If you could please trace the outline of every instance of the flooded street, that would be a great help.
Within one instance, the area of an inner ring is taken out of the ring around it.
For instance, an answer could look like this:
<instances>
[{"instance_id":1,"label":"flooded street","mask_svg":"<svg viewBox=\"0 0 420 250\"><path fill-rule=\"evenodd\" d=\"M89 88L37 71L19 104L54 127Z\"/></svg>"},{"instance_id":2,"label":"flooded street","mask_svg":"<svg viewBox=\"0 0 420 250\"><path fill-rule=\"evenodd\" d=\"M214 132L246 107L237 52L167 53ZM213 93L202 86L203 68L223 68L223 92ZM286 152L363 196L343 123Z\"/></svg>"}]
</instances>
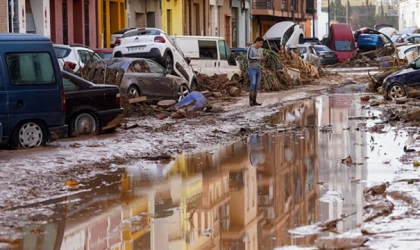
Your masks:
<instances>
[{"instance_id":1,"label":"flooded street","mask_svg":"<svg viewBox=\"0 0 420 250\"><path fill-rule=\"evenodd\" d=\"M108 173L80 183L65 183L73 192L67 196L7 211L18 214L20 209L33 211L35 224L25 222L15 227L24 229L22 234L11 237L4 234L1 238L7 249L153 249L159 250L172 249L272 250L277 247L294 245L303 246L313 246L316 239L322 236L334 235L353 229L364 220L364 188L380 182L390 181L402 165L399 159L404 155L403 147L412 145L413 135L399 130L385 122L380 112L360 102L360 95L336 94L327 95L286 106L277 113L267 119L267 124L260 132L230 146L215 146L201 152L181 154L175 158L163 159L116 167ZM319 222L342 218L335 229L318 232L309 226Z\"/></svg>"}]
</instances>

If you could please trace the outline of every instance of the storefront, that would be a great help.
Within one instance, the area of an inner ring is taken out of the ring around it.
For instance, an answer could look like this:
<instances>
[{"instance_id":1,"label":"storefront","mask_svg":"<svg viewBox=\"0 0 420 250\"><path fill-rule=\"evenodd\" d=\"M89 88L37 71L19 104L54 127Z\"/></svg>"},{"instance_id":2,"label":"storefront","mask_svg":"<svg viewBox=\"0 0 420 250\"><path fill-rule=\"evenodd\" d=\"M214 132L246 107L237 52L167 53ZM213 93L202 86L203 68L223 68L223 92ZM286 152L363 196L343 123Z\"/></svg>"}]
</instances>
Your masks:
<instances>
[{"instance_id":1,"label":"storefront","mask_svg":"<svg viewBox=\"0 0 420 250\"><path fill-rule=\"evenodd\" d=\"M121 29L126 27L126 7L125 0L98 0L97 5L97 10L98 42L98 47L105 48L110 47L111 34Z\"/></svg>"}]
</instances>

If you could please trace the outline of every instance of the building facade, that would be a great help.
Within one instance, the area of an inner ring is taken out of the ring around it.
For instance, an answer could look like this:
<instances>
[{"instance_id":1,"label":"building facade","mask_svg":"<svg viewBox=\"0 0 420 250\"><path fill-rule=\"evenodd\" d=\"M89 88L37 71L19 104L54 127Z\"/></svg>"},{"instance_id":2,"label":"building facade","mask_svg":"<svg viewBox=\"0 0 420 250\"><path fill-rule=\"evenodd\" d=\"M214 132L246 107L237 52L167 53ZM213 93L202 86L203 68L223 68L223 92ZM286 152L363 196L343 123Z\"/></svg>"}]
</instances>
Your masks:
<instances>
[{"instance_id":1,"label":"building facade","mask_svg":"<svg viewBox=\"0 0 420 250\"><path fill-rule=\"evenodd\" d=\"M9 23L8 21L9 3L5 1L1 1L0 4L0 32L8 32L8 27Z\"/></svg>"}]
</instances>

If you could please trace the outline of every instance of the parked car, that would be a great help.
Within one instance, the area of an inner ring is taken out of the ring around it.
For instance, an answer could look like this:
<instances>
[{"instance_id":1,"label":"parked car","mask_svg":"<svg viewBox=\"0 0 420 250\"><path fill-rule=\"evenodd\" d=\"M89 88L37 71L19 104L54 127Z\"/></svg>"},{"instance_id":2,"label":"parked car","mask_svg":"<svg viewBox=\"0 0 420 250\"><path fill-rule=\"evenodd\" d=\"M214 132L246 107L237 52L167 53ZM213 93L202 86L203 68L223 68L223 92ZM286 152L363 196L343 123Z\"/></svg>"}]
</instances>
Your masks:
<instances>
[{"instance_id":1,"label":"parked car","mask_svg":"<svg viewBox=\"0 0 420 250\"><path fill-rule=\"evenodd\" d=\"M212 77L215 74L226 74L228 79L233 80L239 80L242 76L242 72L239 64L235 59L230 50L224 38L220 37L202 36L172 36L173 39L176 44L182 51L185 56L190 59L190 64L195 71Z\"/></svg>"},{"instance_id":2,"label":"parked car","mask_svg":"<svg viewBox=\"0 0 420 250\"><path fill-rule=\"evenodd\" d=\"M238 48L230 48L231 52L236 60L240 63L242 63L245 58L246 58L247 54L247 48L240 48L236 47Z\"/></svg>"},{"instance_id":3,"label":"parked car","mask_svg":"<svg viewBox=\"0 0 420 250\"><path fill-rule=\"evenodd\" d=\"M92 63L92 66L102 65L111 68L121 68L125 71L120 87L120 92L130 98L134 98L142 96L152 99L169 99L182 100L185 96L189 94L190 90L188 86L188 82L183 78L167 74L164 68L153 60L141 58L116 58L112 59L105 59Z\"/></svg>"},{"instance_id":4,"label":"parked car","mask_svg":"<svg viewBox=\"0 0 420 250\"><path fill-rule=\"evenodd\" d=\"M123 110L120 105L120 89L116 86L95 84L66 71L62 71L64 89L66 100L66 123L69 127L69 136L75 136L87 134L97 134L114 130L120 123L123 117Z\"/></svg>"},{"instance_id":5,"label":"parked car","mask_svg":"<svg viewBox=\"0 0 420 250\"><path fill-rule=\"evenodd\" d=\"M110 59L112 58L113 50L112 48L97 48L92 50L102 59Z\"/></svg>"},{"instance_id":6,"label":"parked car","mask_svg":"<svg viewBox=\"0 0 420 250\"><path fill-rule=\"evenodd\" d=\"M330 49L327 46L323 45L314 45L314 48L316 52L320 59L320 63L324 65L333 64L337 63L338 62L338 58L336 54Z\"/></svg>"},{"instance_id":7,"label":"parked car","mask_svg":"<svg viewBox=\"0 0 420 250\"><path fill-rule=\"evenodd\" d=\"M329 30L329 34L328 38L327 45L338 57L339 61L345 61L355 56L356 54L355 40L353 34L350 24L338 23L336 24L331 24Z\"/></svg>"},{"instance_id":8,"label":"parked car","mask_svg":"<svg viewBox=\"0 0 420 250\"><path fill-rule=\"evenodd\" d=\"M320 40L316 37L311 37L309 38L304 38L303 41L304 45L305 43L309 43L313 45L321 45L321 44Z\"/></svg>"},{"instance_id":9,"label":"parked car","mask_svg":"<svg viewBox=\"0 0 420 250\"><path fill-rule=\"evenodd\" d=\"M57 44L53 44L58 60L61 71L67 67L75 72L84 67L85 64L96 61L102 58L93 51L93 50L86 46L78 44L67 45Z\"/></svg>"},{"instance_id":10,"label":"parked car","mask_svg":"<svg viewBox=\"0 0 420 250\"><path fill-rule=\"evenodd\" d=\"M132 27L130 28L124 28L115 32L111 34L111 40L110 44L111 48L112 48L119 45L119 38L120 38L126 33L131 30L136 29Z\"/></svg>"},{"instance_id":11,"label":"parked car","mask_svg":"<svg viewBox=\"0 0 420 250\"><path fill-rule=\"evenodd\" d=\"M397 54L396 54L399 59L407 59L409 63L410 62L413 61L419 54L420 56L420 44L413 44L409 45L406 45L398 47L397 48Z\"/></svg>"},{"instance_id":12,"label":"parked car","mask_svg":"<svg viewBox=\"0 0 420 250\"><path fill-rule=\"evenodd\" d=\"M22 148L37 147L46 143L47 141L67 136L68 127L65 123L65 114L66 104L64 94L61 74L59 66L52 43L47 37L33 34L27 34L12 33L8 34L0 34L0 77L1 81L0 88L0 120L3 126L3 135L1 142L14 148Z\"/></svg>"},{"instance_id":13,"label":"parked car","mask_svg":"<svg viewBox=\"0 0 420 250\"><path fill-rule=\"evenodd\" d=\"M293 22L289 21L283 21L275 24L270 28L268 30L265 34L263 38L271 44L272 42L276 44L278 48L282 45L283 46L291 46L301 44L304 42L304 35L302 28L297 24Z\"/></svg>"},{"instance_id":14,"label":"parked car","mask_svg":"<svg viewBox=\"0 0 420 250\"><path fill-rule=\"evenodd\" d=\"M309 62L314 65L318 65L320 59L315 50L312 44L300 44L296 46L297 50L297 51L305 61Z\"/></svg>"},{"instance_id":15,"label":"parked car","mask_svg":"<svg viewBox=\"0 0 420 250\"><path fill-rule=\"evenodd\" d=\"M195 74L190 64L190 61L184 55L182 51L170 37L162 30L154 28L136 28L125 33L120 39L120 45L115 47L113 51L113 57L124 57L145 58L154 60L164 67L167 73L177 76L183 77L188 82L188 86L195 90L198 86Z\"/></svg>"},{"instance_id":16,"label":"parked car","mask_svg":"<svg viewBox=\"0 0 420 250\"><path fill-rule=\"evenodd\" d=\"M382 86L384 98L387 99L392 99L404 97L419 97L420 93L419 88L420 90L420 57L417 57L415 60L408 64L407 68L396 72L384 79L384 82Z\"/></svg>"}]
</instances>

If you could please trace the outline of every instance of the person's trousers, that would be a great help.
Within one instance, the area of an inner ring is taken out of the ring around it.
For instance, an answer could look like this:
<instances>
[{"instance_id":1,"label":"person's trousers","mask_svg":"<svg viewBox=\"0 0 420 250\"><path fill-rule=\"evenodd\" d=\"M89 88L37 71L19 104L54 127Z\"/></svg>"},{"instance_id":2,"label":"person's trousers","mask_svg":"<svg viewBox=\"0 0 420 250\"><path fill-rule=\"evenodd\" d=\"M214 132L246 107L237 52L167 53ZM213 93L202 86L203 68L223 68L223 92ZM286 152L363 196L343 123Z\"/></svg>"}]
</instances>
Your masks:
<instances>
[{"instance_id":1,"label":"person's trousers","mask_svg":"<svg viewBox=\"0 0 420 250\"><path fill-rule=\"evenodd\" d=\"M257 92L259 85L259 84L261 77L261 69L252 68L248 68L248 72L250 81L250 86L249 91L252 92Z\"/></svg>"}]
</instances>

